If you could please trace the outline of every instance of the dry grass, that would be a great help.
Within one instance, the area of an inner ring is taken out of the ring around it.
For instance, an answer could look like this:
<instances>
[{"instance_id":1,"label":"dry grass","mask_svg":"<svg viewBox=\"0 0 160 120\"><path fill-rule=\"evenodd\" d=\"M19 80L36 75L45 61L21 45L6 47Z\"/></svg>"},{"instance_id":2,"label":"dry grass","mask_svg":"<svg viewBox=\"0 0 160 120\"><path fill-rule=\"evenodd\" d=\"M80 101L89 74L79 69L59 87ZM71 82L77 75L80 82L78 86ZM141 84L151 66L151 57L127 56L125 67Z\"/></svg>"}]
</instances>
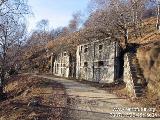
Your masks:
<instances>
[{"instance_id":1,"label":"dry grass","mask_svg":"<svg viewBox=\"0 0 160 120\"><path fill-rule=\"evenodd\" d=\"M160 31L159 33L156 29L156 18L154 17L153 17L143 20L143 26L142 24L140 31L141 29L141 37L140 35L136 38L134 34L133 35L134 31L132 30L130 30L131 33L129 35L129 42L131 43L135 43L142 44L150 42L159 40L160 36Z\"/></svg>"},{"instance_id":2,"label":"dry grass","mask_svg":"<svg viewBox=\"0 0 160 120\"><path fill-rule=\"evenodd\" d=\"M34 77L32 77L28 75L22 75L11 78L8 82L5 89L6 89L7 95L7 100L4 101L0 103L0 119L3 120L49 120L60 120L66 116L67 114L66 110L64 108L66 107L67 101L67 97L63 86L53 81L52 81L45 79ZM33 105L31 104L35 99L38 103L37 105Z\"/></svg>"},{"instance_id":3,"label":"dry grass","mask_svg":"<svg viewBox=\"0 0 160 120\"><path fill-rule=\"evenodd\" d=\"M153 106L157 107L158 110L160 110L160 105L159 107L160 101L160 42L158 42L154 44L150 44L142 47L138 49L137 56L139 60L140 66L143 71L144 76L148 83L147 88L146 99L143 99L142 102L144 106Z\"/></svg>"},{"instance_id":4,"label":"dry grass","mask_svg":"<svg viewBox=\"0 0 160 120\"><path fill-rule=\"evenodd\" d=\"M139 61L140 66L143 72L145 78L148 82L146 96L146 98L136 100L136 102L140 102L142 106L149 107L156 107L158 112L160 112L160 31L159 33L156 29L156 19L157 18L153 17L145 20L144 21L142 30L143 34L137 38L134 35L129 37L130 38L129 41L131 43L136 43L141 45L139 49L138 47L137 53L137 57ZM124 88L120 90L118 90L116 91L117 95L124 96L129 96L126 89Z\"/></svg>"},{"instance_id":5,"label":"dry grass","mask_svg":"<svg viewBox=\"0 0 160 120\"><path fill-rule=\"evenodd\" d=\"M160 82L160 46L158 45L154 45L153 43L153 45L146 47L148 46L146 46L139 48L138 53L137 51L137 56L139 60L140 66L143 70L143 73L146 79L149 80Z\"/></svg>"}]
</instances>

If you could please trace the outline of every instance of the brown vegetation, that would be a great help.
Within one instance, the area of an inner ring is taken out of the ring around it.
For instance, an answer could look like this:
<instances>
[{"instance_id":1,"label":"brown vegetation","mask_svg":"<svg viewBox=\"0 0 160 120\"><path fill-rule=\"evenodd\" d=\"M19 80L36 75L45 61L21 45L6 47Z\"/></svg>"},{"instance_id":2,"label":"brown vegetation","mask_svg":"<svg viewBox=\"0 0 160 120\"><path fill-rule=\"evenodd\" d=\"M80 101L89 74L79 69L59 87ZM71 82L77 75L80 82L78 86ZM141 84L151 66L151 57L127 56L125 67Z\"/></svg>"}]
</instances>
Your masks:
<instances>
[{"instance_id":1,"label":"brown vegetation","mask_svg":"<svg viewBox=\"0 0 160 120\"><path fill-rule=\"evenodd\" d=\"M91 0L89 4L90 10L89 16L85 22L84 20L82 25L81 22L81 13L75 13L67 26L49 31L39 29L35 30L31 36L28 40L31 45L27 46L26 53L26 59L30 58L33 66L27 64L30 62L25 63L31 68L32 67L36 69L42 68L41 64L37 65L37 61L44 61L45 55L47 50L48 57L52 52L54 56L62 51L68 51L69 54L75 57L76 50L78 45L87 41L91 41L95 39L99 39L109 37L114 38L111 40L116 40L120 41L124 48L128 42L134 42L138 43L143 41L147 41L150 39L155 39L155 36L160 35L156 31L156 18L151 19L147 20L143 20L144 16L151 17L149 14L147 16L146 14L148 10L151 10L151 12L156 14L154 5L150 8L146 5L146 1L148 3L152 2L148 0L130 1L125 2L120 0L100 0L102 1L96 0ZM43 68L48 68L48 63L45 63ZM43 28L46 28L45 24L43 24ZM44 49L43 54L41 51ZM80 23L82 27L79 27ZM44 36L43 33L47 33ZM149 25L148 23L149 20ZM42 70L37 70L40 71Z\"/></svg>"},{"instance_id":2,"label":"brown vegetation","mask_svg":"<svg viewBox=\"0 0 160 120\"><path fill-rule=\"evenodd\" d=\"M83 43L95 40L96 39L100 39L105 37L109 37L109 35L108 34L104 34L104 33L99 30L101 29L91 28L86 28L88 29L83 29L79 31L71 33L65 36L62 36L54 40L49 42L46 47L47 49L48 47L49 51L55 54L56 54L62 51L67 51L73 55L75 55L77 48L77 46Z\"/></svg>"},{"instance_id":3,"label":"brown vegetation","mask_svg":"<svg viewBox=\"0 0 160 120\"><path fill-rule=\"evenodd\" d=\"M142 68L144 76L148 82L148 92L149 98L158 99L160 98L160 83L159 85L160 81L160 42L155 42L154 44L150 44L142 47L138 49L138 51L137 56L139 60L140 66Z\"/></svg>"},{"instance_id":4,"label":"brown vegetation","mask_svg":"<svg viewBox=\"0 0 160 120\"><path fill-rule=\"evenodd\" d=\"M53 81L36 77L32 77L29 75L19 75L21 76L16 76L9 79L6 84L5 90L7 94L7 100L1 102L0 105L0 119L5 120L21 120L23 119L28 120L39 119L48 120L46 119L55 120L59 120L63 118L67 113L64 108L66 105L67 97L63 86ZM63 113L66 112L65 114Z\"/></svg>"},{"instance_id":5,"label":"brown vegetation","mask_svg":"<svg viewBox=\"0 0 160 120\"><path fill-rule=\"evenodd\" d=\"M156 19L155 17L152 17L148 18L143 21L143 25L142 29L143 33L142 36L137 37L139 38L134 38L136 37L130 34L129 41L130 43L134 43L143 44L151 42L159 41L160 35L159 31L156 30Z\"/></svg>"}]
</instances>

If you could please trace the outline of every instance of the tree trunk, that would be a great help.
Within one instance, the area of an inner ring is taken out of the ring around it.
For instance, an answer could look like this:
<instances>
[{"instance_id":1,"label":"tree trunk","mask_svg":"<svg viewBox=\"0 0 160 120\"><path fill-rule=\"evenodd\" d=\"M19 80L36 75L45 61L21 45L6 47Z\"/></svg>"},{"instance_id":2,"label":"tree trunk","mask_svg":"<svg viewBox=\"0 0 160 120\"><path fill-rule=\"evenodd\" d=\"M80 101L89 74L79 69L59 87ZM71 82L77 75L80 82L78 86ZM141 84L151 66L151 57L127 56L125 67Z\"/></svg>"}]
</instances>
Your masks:
<instances>
[{"instance_id":1,"label":"tree trunk","mask_svg":"<svg viewBox=\"0 0 160 120\"><path fill-rule=\"evenodd\" d=\"M53 66L54 68L53 61L53 54L51 54L51 74L53 74Z\"/></svg>"},{"instance_id":2,"label":"tree trunk","mask_svg":"<svg viewBox=\"0 0 160 120\"><path fill-rule=\"evenodd\" d=\"M3 87L4 86L0 85L0 100L3 95L4 91L3 92Z\"/></svg>"},{"instance_id":3,"label":"tree trunk","mask_svg":"<svg viewBox=\"0 0 160 120\"><path fill-rule=\"evenodd\" d=\"M124 31L125 35L124 36L126 49L128 45L128 31L127 27Z\"/></svg>"},{"instance_id":4,"label":"tree trunk","mask_svg":"<svg viewBox=\"0 0 160 120\"><path fill-rule=\"evenodd\" d=\"M0 100L4 99L4 88L3 90L4 86L4 76L3 71L2 71L0 79Z\"/></svg>"},{"instance_id":5,"label":"tree trunk","mask_svg":"<svg viewBox=\"0 0 160 120\"><path fill-rule=\"evenodd\" d=\"M2 53L3 57L1 68L0 79L0 99L4 99L4 91L3 90L4 86L5 82L4 84L5 79L6 69L6 63L7 65L6 60L6 46L7 36L5 36L5 43L3 47L3 55ZM7 33L6 32L6 34L7 34Z\"/></svg>"},{"instance_id":6,"label":"tree trunk","mask_svg":"<svg viewBox=\"0 0 160 120\"><path fill-rule=\"evenodd\" d=\"M159 32L160 30L160 2L158 2L157 9L157 22L156 27Z\"/></svg>"}]
</instances>

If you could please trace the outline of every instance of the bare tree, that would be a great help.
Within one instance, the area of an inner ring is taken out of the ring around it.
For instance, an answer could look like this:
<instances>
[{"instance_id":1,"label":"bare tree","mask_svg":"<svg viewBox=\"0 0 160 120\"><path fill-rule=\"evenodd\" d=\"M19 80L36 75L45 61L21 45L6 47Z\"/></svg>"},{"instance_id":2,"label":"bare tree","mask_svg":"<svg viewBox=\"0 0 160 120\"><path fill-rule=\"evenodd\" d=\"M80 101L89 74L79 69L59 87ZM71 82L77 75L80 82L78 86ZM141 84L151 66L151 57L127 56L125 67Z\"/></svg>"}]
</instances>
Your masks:
<instances>
[{"instance_id":1,"label":"bare tree","mask_svg":"<svg viewBox=\"0 0 160 120\"><path fill-rule=\"evenodd\" d=\"M5 76L7 72L9 67L10 67L10 63L7 61L10 61L14 59L10 56L9 55L9 51L15 44L19 44L21 39L22 39L25 32L24 17L23 15L29 13L26 2L22 0L16 1L18 0L8 0L4 2L3 3L0 7L0 84L0 97L3 97L3 90L5 78Z\"/></svg>"},{"instance_id":2,"label":"bare tree","mask_svg":"<svg viewBox=\"0 0 160 120\"><path fill-rule=\"evenodd\" d=\"M69 27L60 27L56 28L56 29L51 31L52 37L55 38L65 36L71 32Z\"/></svg>"},{"instance_id":3,"label":"bare tree","mask_svg":"<svg viewBox=\"0 0 160 120\"><path fill-rule=\"evenodd\" d=\"M154 2L152 3L156 4L157 8L156 12L157 11L156 15L157 17L156 28L159 32L160 30L160 0L151 0L149 1Z\"/></svg>"},{"instance_id":4,"label":"bare tree","mask_svg":"<svg viewBox=\"0 0 160 120\"><path fill-rule=\"evenodd\" d=\"M0 5L0 16L11 14L13 14L17 16L21 16L21 18L24 14L28 14L28 11L30 11L30 9L27 4L27 1L25 0L3 0Z\"/></svg>"},{"instance_id":5,"label":"bare tree","mask_svg":"<svg viewBox=\"0 0 160 120\"><path fill-rule=\"evenodd\" d=\"M128 42L129 31L129 28L132 21L132 15L131 15L129 2L125 1L117 0L103 0L105 4L105 6L101 3L103 2L99 0L95 0L99 6L96 12L92 13L90 19L87 24L91 26L97 27L100 31L101 32L106 33L106 34L110 33L112 37L124 36L124 42L126 46ZM99 7L101 6L102 8Z\"/></svg>"},{"instance_id":6,"label":"bare tree","mask_svg":"<svg viewBox=\"0 0 160 120\"><path fill-rule=\"evenodd\" d=\"M130 1L131 3L130 2L131 6L132 22L133 24L134 33L136 37L136 39L139 35L142 36L142 31L141 31L143 20L142 21L143 17L143 16L145 9L145 3L148 1L146 0L132 0Z\"/></svg>"},{"instance_id":7,"label":"bare tree","mask_svg":"<svg viewBox=\"0 0 160 120\"><path fill-rule=\"evenodd\" d=\"M81 18L81 13L79 12L77 12L73 14L73 19L69 21L69 25L68 25L70 32L74 32L74 31L78 30L79 24L80 26Z\"/></svg>"},{"instance_id":8,"label":"bare tree","mask_svg":"<svg viewBox=\"0 0 160 120\"><path fill-rule=\"evenodd\" d=\"M51 41L52 40L53 40L57 38L62 35L63 31L63 28L59 27L55 29L52 29L50 32Z\"/></svg>"},{"instance_id":9,"label":"bare tree","mask_svg":"<svg viewBox=\"0 0 160 120\"><path fill-rule=\"evenodd\" d=\"M49 41L50 37L48 29L49 27L49 21L44 19L43 19L38 22L37 23L36 28L28 38L26 46L27 45L30 49L34 48L32 49L35 50L36 53L36 47L38 50L40 46L41 47L45 45Z\"/></svg>"},{"instance_id":10,"label":"bare tree","mask_svg":"<svg viewBox=\"0 0 160 120\"><path fill-rule=\"evenodd\" d=\"M43 19L39 21L36 26L37 28L37 30L44 31L48 31L49 25L49 21L45 19Z\"/></svg>"},{"instance_id":11,"label":"bare tree","mask_svg":"<svg viewBox=\"0 0 160 120\"><path fill-rule=\"evenodd\" d=\"M157 22L156 26L157 30L159 30L160 32L160 0L155 1L157 2Z\"/></svg>"},{"instance_id":12,"label":"bare tree","mask_svg":"<svg viewBox=\"0 0 160 120\"><path fill-rule=\"evenodd\" d=\"M111 35L116 38L119 37L121 38L123 35L125 45L127 46L129 37L130 31L134 31L132 33L137 37L142 35L141 31L142 25L143 19L142 21L144 11L145 9L145 2L148 0L91 0L91 2L93 2L95 6L93 7L97 10L93 10L88 20L86 21L85 26L90 26L98 28L100 31L101 32L105 33L110 32ZM96 9L95 7L96 5Z\"/></svg>"},{"instance_id":13,"label":"bare tree","mask_svg":"<svg viewBox=\"0 0 160 120\"><path fill-rule=\"evenodd\" d=\"M1 0L0 2L0 6L6 1L8 0Z\"/></svg>"}]
</instances>

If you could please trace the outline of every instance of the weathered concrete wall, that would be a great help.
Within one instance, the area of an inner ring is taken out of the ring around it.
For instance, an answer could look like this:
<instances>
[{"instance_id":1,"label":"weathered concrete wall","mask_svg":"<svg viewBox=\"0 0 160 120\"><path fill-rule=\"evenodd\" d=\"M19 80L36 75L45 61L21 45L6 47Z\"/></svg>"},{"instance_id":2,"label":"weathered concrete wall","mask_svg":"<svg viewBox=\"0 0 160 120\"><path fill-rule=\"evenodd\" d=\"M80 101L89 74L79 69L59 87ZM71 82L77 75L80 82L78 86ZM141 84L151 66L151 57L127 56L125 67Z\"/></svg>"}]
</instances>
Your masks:
<instances>
[{"instance_id":1,"label":"weathered concrete wall","mask_svg":"<svg viewBox=\"0 0 160 120\"><path fill-rule=\"evenodd\" d=\"M130 97L134 96L134 86L131 72L129 61L128 55L127 52L124 56L124 72L123 79L126 84L126 87L127 93Z\"/></svg>"},{"instance_id":2,"label":"weathered concrete wall","mask_svg":"<svg viewBox=\"0 0 160 120\"><path fill-rule=\"evenodd\" d=\"M87 80L92 81L103 83L113 83L116 78L117 74L115 69L118 68L119 68L116 63L117 63L117 59L116 58L118 57L119 47L117 42L112 42L109 37L109 39L96 40L96 41L78 46L77 51L77 64L76 77L79 79L83 79Z\"/></svg>"},{"instance_id":3,"label":"weathered concrete wall","mask_svg":"<svg viewBox=\"0 0 160 120\"><path fill-rule=\"evenodd\" d=\"M55 57L53 63L53 74L57 75L58 76L69 77L69 64L70 66L69 60L69 56L67 52L63 52L61 53L56 56Z\"/></svg>"}]
</instances>

